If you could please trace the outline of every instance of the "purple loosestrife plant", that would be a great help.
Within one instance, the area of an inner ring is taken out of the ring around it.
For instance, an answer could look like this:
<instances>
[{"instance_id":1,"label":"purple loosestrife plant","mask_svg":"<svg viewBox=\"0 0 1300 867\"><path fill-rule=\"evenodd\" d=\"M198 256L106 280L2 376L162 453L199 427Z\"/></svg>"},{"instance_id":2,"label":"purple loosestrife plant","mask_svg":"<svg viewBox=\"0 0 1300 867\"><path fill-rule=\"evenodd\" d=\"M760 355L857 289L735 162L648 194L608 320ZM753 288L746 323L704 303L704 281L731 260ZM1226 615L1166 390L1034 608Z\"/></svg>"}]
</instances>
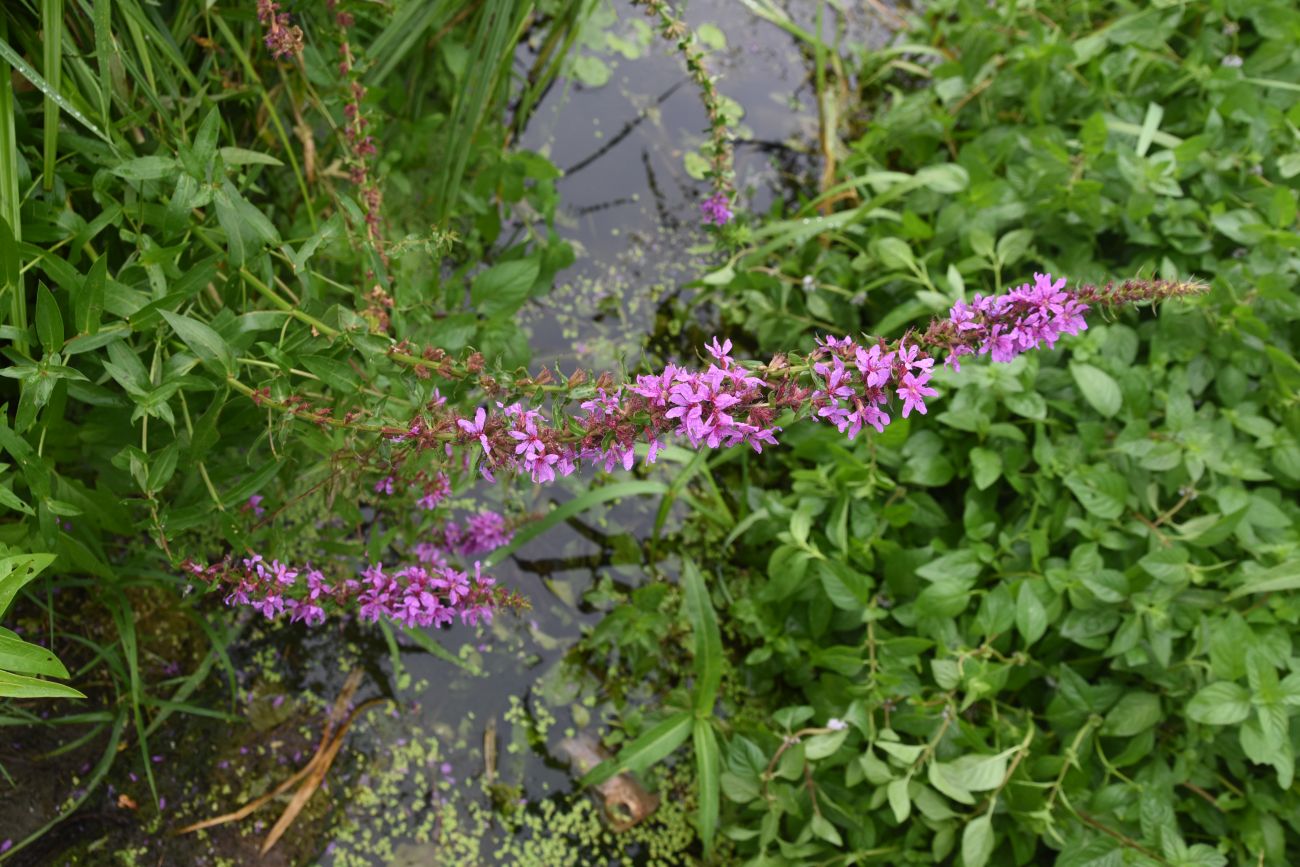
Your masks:
<instances>
[{"instance_id":1,"label":"purple loosestrife plant","mask_svg":"<svg viewBox=\"0 0 1300 867\"><path fill-rule=\"evenodd\" d=\"M469 625L490 621L494 611L503 608L520 609L524 600L497 587L493 578L483 573L481 563L475 560L472 572L458 570L448 564L448 552L466 560L510 543L515 530L501 515L489 510L469 516L462 527L452 520L443 525L441 533L413 546L417 564L388 569L377 563L360 570L359 576L331 580L320 570L310 566L296 567L255 553L206 566L191 560L184 564L185 571L208 584L222 588L226 605L250 607L272 621L287 613L291 621L314 626L324 623L329 614L353 611L372 623L382 618L406 626L445 626L457 620ZM391 475L384 480L391 489Z\"/></svg>"},{"instance_id":2,"label":"purple loosestrife plant","mask_svg":"<svg viewBox=\"0 0 1300 867\"><path fill-rule=\"evenodd\" d=\"M724 191L718 191L703 201L700 206L704 222L722 226L730 222L734 216L730 206L729 196Z\"/></svg>"},{"instance_id":3,"label":"purple loosestrife plant","mask_svg":"<svg viewBox=\"0 0 1300 867\"><path fill-rule=\"evenodd\" d=\"M1038 273L1032 281L999 295L957 302L946 317L933 320L924 332L911 331L895 341L824 337L804 360L778 356L767 364L741 363L732 356L732 341L716 339L706 348L711 361L704 370L668 364L661 370L618 385L607 375L596 382L593 395L571 413L562 399L552 400L553 421L540 409L517 402L479 407L465 416L440 401L432 402L406 426L384 430L390 443L410 451L460 456L461 465L475 464L489 481L500 471L523 473L539 484L572 474L584 465L607 471L633 468L636 448L644 445L648 464L671 438L695 448L729 448L746 445L758 452L779 442L776 420L784 414L832 424L852 440L867 426L881 433L894 417L928 413L928 401L941 396L931 383L936 353L956 371L963 356L989 356L994 362L1007 362L1027 351L1055 346L1060 337L1085 330L1088 309L1180 297L1203 290L1195 283L1146 280L1068 289L1065 280ZM404 458L395 454L390 466L400 465Z\"/></svg>"},{"instance_id":4,"label":"purple loosestrife plant","mask_svg":"<svg viewBox=\"0 0 1300 867\"><path fill-rule=\"evenodd\" d=\"M302 53L303 45L303 33L300 27L292 24L288 13L281 12L279 3L272 0L258 0L257 5L258 20L266 30L264 42L273 57L278 59Z\"/></svg>"},{"instance_id":5,"label":"purple loosestrife plant","mask_svg":"<svg viewBox=\"0 0 1300 867\"><path fill-rule=\"evenodd\" d=\"M496 586L494 578L484 573L480 562L475 561L472 570L461 571L447 565L435 548L432 552L416 551L420 564L389 568L377 563L366 567L357 576L329 581L324 573L308 565L299 569L255 553L236 561L229 559L206 566L191 560L184 563L185 572L223 592L225 603L233 607L250 607L272 621L287 613L291 621L315 626L325 622L329 614L354 610L365 621L374 622L383 619L402 626L443 627L458 621L469 626L490 622L495 612L502 609L518 610L526 605L520 597Z\"/></svg>"},{"instance_id":6,"label":"purple loosestrife plant","mask_svg":"<svg viewBox=\"0 0 1300 867\"><path fill-rule=\"evenodd\" d=\"M895 417L927 413L929 401L941 396L930 383L937 355L956 371L965 355L1006 363L1025 351L1055 346L1060 337L1084 331L1089 310L1180 297L1204 290L1198 283L1147 280L1068 289L1064 280L1036 274L1034 280L1001 295L956 302L947 315L894 341L826 336L803 358L778 355L766 364L737 361L731 341L716 338L705 348L709 362L703 369L675 365L620 383L606 374L587 387L575 411L568 400L586 379L576 374L564 385L551 385L548 374L515 384L526 394L551 393L550 417L538 406L498 401L462 414L437 392L412 418L400 425L356 425L382 435L381 473L371 487L386 502L400 490L411 493L420 512L437 510L452 492L452 476L476 470L491 482L497 472L524 474L538 484L576 473L583 465L608 472L632 469L640 446L649 465L668 441L676 440L694 448L720 449L747 446L758 452L778 444L779 418L832 424L852 441L867 426L882 433ZM189 573L224 587L228 604L252 606L271 619L287 613L292 620L317 624L331 611L355 607L362 618L419 626L485 622L495 610L525 606L523 599L500 588L475 564L472 576L449 565L448 555L466 560L509 543L513 528L499 514L482 511L460 524L451 521L413 549L418 564L389 569L375 563L354 577L330 581L318 570L265 561L257 554L208 566L186 562ZM484 373L481 355L454 366L441 352L428 350L413 363L431 363L441 376L475 377L488 395L510 394ZM255 402L284 409L319 424L352 425L291 396L281 402L249 389ZM433 466L403 473L418 457L431 457Z\"/></svg>"}]
</instances>

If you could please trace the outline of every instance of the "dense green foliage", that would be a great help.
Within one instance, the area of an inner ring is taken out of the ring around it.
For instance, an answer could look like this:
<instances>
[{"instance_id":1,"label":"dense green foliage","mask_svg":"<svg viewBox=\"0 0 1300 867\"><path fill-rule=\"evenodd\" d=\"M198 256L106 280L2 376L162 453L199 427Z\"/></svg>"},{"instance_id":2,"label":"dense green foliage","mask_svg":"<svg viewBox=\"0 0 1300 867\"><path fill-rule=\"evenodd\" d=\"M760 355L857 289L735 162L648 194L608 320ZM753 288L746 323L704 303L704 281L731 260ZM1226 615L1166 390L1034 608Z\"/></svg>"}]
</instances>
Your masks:
<instances>
[{"instance_id":1,"label":"dense green foliage","mask_svg":"<svg viewBox=\"0 0 1300 867\"><path fill-rule=\"evenodd\" d=\"M669 760L691 770L700 859L717 864L1286 865L1300 861L1296 752L1300 747L1300 605L1300 324L1296 222L1300 160L1300 15L1286 0L1187 4L935 1L884 51L823 43L763 0L745 6L805 42L834 171L820 189L719 230L719 257L683 302L657 311L674 336L713 322L752 354L809 350L815 333L897 334L976 292L994 293L1040 269L1082 281L1134 275L1203 278L1208 295L1100 321L1053 352L939 373L933 409L851 442L827 426L791 426L778 450L667 455L673 477L599 485L525 530L494 561L564 519L617 496L661 496L652 547L681 565L634 588L602 580L586 596L605 615L574 651L620 755L587 774L586 785ZM493 388L517 394L529 353L518 314L574 257L555 229L557 169L543 156L511 148L551 80L583 74L570 50L599 18L590 2L346 4L355 21L290 7L304 34L302 53L272 59L253 3L41 0L0 12L0 159L0 310L7 412L0 422L0 616L19 598L61 632L97 619L112 627L76 638L71 681L91 698L41 721L32 698L70 695L65 667L41 647L0 629L3 724L65 726L103 754L59 819L77 810L124 752L153 784L150 741L173 713L222 716L196 697L219 665L233 688L230 618L211 596L184 595L183 559L255 550L350 569L425 536L447 516L373 496L379 434L440 394L469 408L484 399L466 373L428 377L420 351L480 352ZM211 641L194 670L167 680L136 615L162 599ZM361 156L349 136L359 112L372 121L379 152ZM456 478L455 506L474 504L473 472ZM527 77L513 63L521 39L536 47ZM696 46L667 16L670 45ZM340 41L350 45L352 69L338 68ZM272 512L263 520L248 503L258 493Z\"/></svg>"},{"instance_id":2,"label":"dense green foliage","mask_svg":"<svg viewBox=\"0 0 1300 867\"><path fill-rule=\"evenodd\" d=\"M699 509L698 556L715 588L722 642L695 648L725 661L719 704L698 670L678 704L715 725L723 759L716 777L713 738L695 723L702 830L712 829L719 789L722 834L740 862L755 864L929 863L992 864L1293 864L1300 856L1294 767L1300 731L1295 589L1300 586L1300 432L1296 226L1300 16L1286 3L1205 4L1201 7L1055 3L1014 11L1009 4L933 3L903 50L923 58L924 83L892 52L862 56L863 109L837 191L853 191L858 204L818 219L813 206L737 233L751 242L703 282L722 318L772 351L790 348L791 321L819 330L889 334L971 292L998 289L1030 267L1086 280L1126 274L1195 275L1211 282L1209 297L1095 326L1057 351L1000 367L970 363L942 377L943 410L850 445L832 429L790 431L791 450L711 463L726 504ZM587 644L664 687L654 636L674 602L645 587ZM689 711L635 716L626 755L660 755L689 737ZM683 618L699 607L685 584Z\"/></svg>"}]
</instances>

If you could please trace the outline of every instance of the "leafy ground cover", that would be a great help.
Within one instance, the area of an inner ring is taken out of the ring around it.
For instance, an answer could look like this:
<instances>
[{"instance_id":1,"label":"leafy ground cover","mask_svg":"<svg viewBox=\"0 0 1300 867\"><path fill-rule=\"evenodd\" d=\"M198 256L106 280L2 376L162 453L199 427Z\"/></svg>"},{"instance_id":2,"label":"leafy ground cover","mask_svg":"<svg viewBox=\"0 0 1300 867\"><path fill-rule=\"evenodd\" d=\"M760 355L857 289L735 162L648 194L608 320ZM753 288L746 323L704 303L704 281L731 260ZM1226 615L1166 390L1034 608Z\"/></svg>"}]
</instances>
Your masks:
<instances>
[{"instance_id":1,"label":"leafy ground cover","mask_svg":"<svg viewBox=\"0 0 1300 867\"><path fill-rule=\"evenodd\" d=\"M527 597L479 578L528 540L608 499L649 494L660 502L646 539L604 545L645 576L604 575L580 595L601 618L510 719L520 750L599 723L615 754L581 781L595 788L633 769L669 796L659 825L618 856L665 863L1290 864L1300 857L1294 775L1300 683L1295 644L1300 441L1296 229L1300 142L1300 15L1286 3L929 3L880 51L844 38L834 6L788 11L765 0L744 7L801 46L817 116L821 176L761 213L745 213L745 177L732 178L727 133L740 116L707 78L708 52L726 44L721 30L687 27L656 1L642 27L702 91L709 123L689 157L717 249L712 267L659 302L653 371L717 334L741 357L809 356L819 335L898 337L976 296L1007 292L1036 270L1068 275L1072 285L1125 278L1204 281L1204 296L1096 317L1083 334L999 365L967 358L960 373L935 364L932 405L850 439L832 425L781 421L780 448L669 450L634 481L580 475L578 496L539 520L513 495L566 460L556 443L582 443L581 460L616 467L657 448L597 423L627 409L604 392L625 377L532 369L519 313L575 255L556 229L558 171L545 156L510 147L556 76L604 83L592 46L632 51L606 7L582 2L225 7L45 2L0 17L7 77L0 85L0 249L7 347L0 614L14 598L23 634L0 632L4 723L30 733L44 760L87 756L75 794L49 820L88 816L110 782L138 772L151 794L153 831L164 829L152 745L181 714L239 728L253 715L236 695L240 602L296 631L355 603L345 654L402 697L400 642L460 663L420 627L455 619L466 633L494 609L522 609ZM341 833L325 812L304 811L301 826L338 842L277 857L349 863L351 841L386 822L417 840L399 857L478 860L490 834L518 835L491 858L580 863L613 845L588 805L562 821L520 808L519 793L485 778L492 808L465 816L446 804L442 749L475 750L464 727L452 736L418 734L372 766L378 784L346 788L371 825ZM285 723L283 695L258 700L254 729L309 753L312 740ZM592 401L582 425L511 414L513 399ZM513 428L525 474L499 473L506 517L484 510L482 471L500 470ZM385 814L386 797L436 802L417 831ZM0 858L35 852L47 827L30 826ZM536 75L511 74L521 41ZM43 703L77 688L89 701Z\"/></svg>"}]
</instances>

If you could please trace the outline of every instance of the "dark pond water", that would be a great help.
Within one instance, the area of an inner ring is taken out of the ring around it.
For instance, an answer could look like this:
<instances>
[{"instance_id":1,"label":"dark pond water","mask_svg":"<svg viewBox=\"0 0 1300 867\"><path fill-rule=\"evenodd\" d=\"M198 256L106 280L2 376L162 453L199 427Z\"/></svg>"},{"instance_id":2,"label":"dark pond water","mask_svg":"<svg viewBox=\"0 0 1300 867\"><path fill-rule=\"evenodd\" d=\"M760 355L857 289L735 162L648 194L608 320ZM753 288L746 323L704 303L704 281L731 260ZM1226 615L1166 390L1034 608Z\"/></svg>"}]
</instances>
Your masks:
<instances>
[{"instance_id":1,"label":"dark pond water","mask_svg":"<svg viewBox=\"0 0 1300 867\"><path fill-rule=\"evenodd\" d=\"M564 667L564 655L603 612L583 597L603 580L631 587L650 579L645 550L659 500L636 498L594 508L529 542L493 569L498 581L529 596L533 610L520 617L503 617L478 634L456 629L434 635L463 665L412 648L392 657L383 637L353 629L303 636L289 629L247 640L232 650L241 668L241 694L254 731L188 724L158 735L160 790L192 820L234 809L288 775L311 755L323 708L333 701L354 663L368 670L358 698L387 695L396 701L371 711L356 724L321 793L265 863L400 864L569 863L617 863L588 840L592 824L585 796L564 800L573 779L554 751L560 737L600 726L599 679ZM677 56L622 6L616 42L605 42L595 24L576 50L609 75L601 87L560 80L534 113L519 146L547 154L562 170L560 231L580 253L553 295L527 314L536 364L617 369L621 360L634 367L646 353L661 298L708 267L711 245L700 223L698 205L709 189L686 171L686 153L701 140L705 114ZM740 0L694 0L684 16L695 29L711 24L726 40L709 58L723 93L744 108L735 158L743 208L759 212L815 176L817 118L808 58L791 35L752 14ZM208 837L166 838L177 820L166 812L132 837L133 857L89 854L87 863L249 863L280 808L273 805ZM511 495L509 509L544 510L582 492L582 479ZM871 10L846 3L849 31L859 43L884 39ZM123 793L146 805L148 789L120 779L88 812L107 815ZM502 828L491 801L531 817L522 835ZM507 837L542 838L569 835L565 851L532 842L501 850ZM808 1L789 10L800 25L812 30L817 4ZM646 862L660 844L652 839L631 848L633 860ZM484 786L491 740L495 745L494 789ZM457 843L436 845L420 838L450 831ZM60 795L32 807L50 816ZM526 70L531 57L528 45L520 47L518 67ZM672 512L664 532L671 533L683 516ZM503 492L483 489L485 507ZM82 833L104 834L108 820ZM670 479L671 464L650 478ZM671 556L659 568L674 575ZM545 804L568 804L552 815Z\"/></svg>"}]
</instances>

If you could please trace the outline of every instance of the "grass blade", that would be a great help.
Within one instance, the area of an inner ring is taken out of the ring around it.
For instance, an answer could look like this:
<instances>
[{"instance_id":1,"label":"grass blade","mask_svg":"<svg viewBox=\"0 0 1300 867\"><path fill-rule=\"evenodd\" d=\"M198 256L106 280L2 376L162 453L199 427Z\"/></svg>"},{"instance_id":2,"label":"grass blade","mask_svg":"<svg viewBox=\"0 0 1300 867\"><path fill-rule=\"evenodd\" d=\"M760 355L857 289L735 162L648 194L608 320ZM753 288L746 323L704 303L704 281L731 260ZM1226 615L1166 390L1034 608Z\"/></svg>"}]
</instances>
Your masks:
<instances>
[{"instance_id":1,"label":"grass blade","mask_svg":"<svg viewBox=\"0 0 1300 867\"><path fill-rule=\"evenodd\" d=\"M42 0L43 64L46 79L55 94L60 90L62 77L63 0ZM59 105L47 94L45 98L44 111L43 171L43 187L47 192L53 190L55 165L57 157L57 137L59 118Z\"/></svg>"},{"instance_id":2,"label":"grass blade","mask_svg":"<svg viewBox=\"0 0 1300 867\"><path fill-rule=\"evenodd\" d=\"M17 145L15 127L15 107L11 75L3 74L0 79L0 289L10 293L9 323L21 333L13 339L14 350L25 356L28 350L26 335L27 323L26 301L18 251L21 236L20 203ZM0 42L7 44L7 20L0 15Z\"/></svg>"},{"instance_id":3,"label":"grass blade","mask_svg":"<svg viewBox=\"0 0 1300 867\"><path fill-rule=\"evenodd\" d=\"M483 674L482 670L477 666L460 658L444 647L426 631L410 627L403 627L403 634L424 650L434 656L461 668L472 675L479 676Z\"/></svg>"},{"instance_id":4,"label":"grass blade","mask_svg":"<svg viewBox=\"0 0 1300 867\"><path fill-rule=\"evenodd\" d=\"M694 634L695 671L694 710L698 719L705 720L711 717L720 685L723 659L720 633L716 616L709 594L699 570L693 560L685 558L681 580L686 614Z\"/></svg>"},{"instance_id":5,"label":"grass blade","mask_svg":"<svg viewBox=\"0 0 1300 867\"><path fill-rule=\"evenodd\" d=\"M667 486L660 482L635 480L616 483L590 490L562 504L537 521L518 530L510 543L492 552L484 561L484 566L489 567L499 564L525 543L547 531L559 523L600 503L626 497L644 495L661 495L668 492Z\"/></svg>"},{"instance_id":6,"label":"grass blade","mask_svg":"<svg viewBox=\"0 0 1300 867\"><path fill-rule=\"evenodd\" d=\"M616 759L608 760L595 767L581 779L580 786L597 786L620 773L628 771L640 771L665 758L678 748L691 735L693 719L690 711L682 711L669 717L647 731L623 748Z\"/></svg>"},{"instance_id":7,"label":"grass blade","mask_svg":"<svg viewBox=\"0 0 1300 867\"><path fill-rule=\"evenodd\" d=\"M389 22L368 47L367 54L376 60L376 64L366 76L366 84L371 87L381 84L418 44L428 30L440 31L450 20L461 4L442 0L434 0L434 2L402 4Z\"/></svg>"},{"instance_id":8,"label":"grass blade","mask_svg":"<svg viewBox=\"0 0 1300 867\"><path fill-rule=\"evenodd\" d=\"M6 34L0 32L0 56L21 75L71 117L109 145L113 146L112 140L83 113L63 96L19 55L7 41ZM12 98L10 96L9 111L12 119Z\"/></svg>"},{"instance_id":9,"label":"grass blade","mask_svg":"<svg viewBox=\"0 0 1300 867\"><path fill-rule=\"evenodd\" d=\"M100 82L99 95L101 122L107 127L111 127L112 74L113 40L111 28L112 0L94 0L93 17L95 51Z\"/></svg>"},{"instance_id":10,"label":"grass blade","mask_svg":"<svg viewBox=\"0 0 1300 867\"><path fill-rule=\"evenodd\" d=\"M481 9L470 50L471 60L467 68L468 79L455 102L447 127L448 135L442 146L450 158L444 162L435 205L438 221L446 220L457 208L460 184L465 172L469 155L474 150L473 141L484 119L490 112L498 93L501 78L510 68L522 23L532 8L533 3L517 3L513 0L487 0Z\"/></svg>"},{"instance_id":11,"label":"grass blade","mask_svg":"<svg viewBox=\"0 0 1300 867\"><path fill-rule=\"evenodd\" d=\"M720 755L716 735L708 720L696 719L693 728L693 736L696 759L699 803L698 808L698 828L706 859L710 856L718 822L720 803Z\"/></svg>"}]
</instances>

